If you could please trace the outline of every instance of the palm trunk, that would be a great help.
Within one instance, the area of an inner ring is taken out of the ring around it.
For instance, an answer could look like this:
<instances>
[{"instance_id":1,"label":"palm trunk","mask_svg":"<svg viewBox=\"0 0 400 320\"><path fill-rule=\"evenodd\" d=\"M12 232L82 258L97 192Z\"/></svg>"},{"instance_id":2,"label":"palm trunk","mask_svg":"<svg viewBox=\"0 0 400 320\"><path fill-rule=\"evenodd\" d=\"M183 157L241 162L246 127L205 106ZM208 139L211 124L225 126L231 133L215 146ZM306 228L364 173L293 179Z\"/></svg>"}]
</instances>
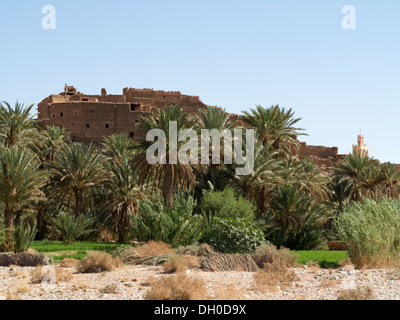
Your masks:
<instances>
[{"instance_id":1,"label":"palm trunk","mask_svg":"<svg viewBox=\"0 0 400 320\"><path fill-rule=\"evenodd\" d=\"M45 202L44 201L40 201L37 205L36 207L37 211L37 229L38 231L35 240L39 240L39 241L44 239L46 235L46 228L47 230L46 221L46 215L47 207Z\"/></svg>"},{"instance_id":2,"label":"palm trunk","mask_svg":"<svg viewBox=\"0 0 400 320\"><path fill-rule=\"evenodd\" d=\"M168 207L170 208L173 206L174 202L174 173L172 165L166 165L168 166L166 172L163 185L162 191L164 199Z\"/></svg>"},{"instance_id":3,"label":"palm trunk","mask_svg":"<svg viewBox=\"0 0 400 320\"><path fill-rule=\"evenodd\" d=\"M83 212L83 201L81 192L77 191L75 191L75 203L74 214L76 218L80 216Z\"/></svg>"},{"instance_id":4,"label":"palm trunk","mask_svg":"<svg viewBox=\"0 0 400 320\"><path fill-rule=\"evenodd\" d=\"M257 207L258 209L257 218L259 218L266 215L266 188L267 187L263 186L257 198Z\"/></svg>"},{"instance_id":5,"label":"palm trunk","mask_svg":"<svg viewBox=\"0 0 400 320\"><path fill-rule=\"evenodd\" d=\"M128 226L129 224L127 211L129 211L125 205L124 208L120 211L122 212L116 213L119 215L118 224L118 243L124 243L125 241L125 230Z\"/></svg>"},{"instance_id":6,"label":"palm trunk","mask_svg":"<svg viewBox=\"0 0 400 320\"><path fill-rule=\"evenodd\" d=\"M2 246L2 250L0 251L7 252L13 252L14 250L14 246L12 233L13 223L13 214L12 210L8 209L5 209L4 216L5 216L4 223L6 229L5 232L5 238L4 242Z\"/></svg>"}]
</instances>

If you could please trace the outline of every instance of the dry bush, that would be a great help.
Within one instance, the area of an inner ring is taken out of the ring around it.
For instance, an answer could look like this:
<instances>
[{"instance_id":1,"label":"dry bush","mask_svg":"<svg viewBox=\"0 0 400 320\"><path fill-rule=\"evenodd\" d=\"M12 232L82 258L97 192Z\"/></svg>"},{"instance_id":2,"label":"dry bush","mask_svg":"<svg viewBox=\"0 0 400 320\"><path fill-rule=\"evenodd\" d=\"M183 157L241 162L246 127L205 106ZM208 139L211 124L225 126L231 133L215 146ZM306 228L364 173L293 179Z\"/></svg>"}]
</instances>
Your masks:
<instances>
[{"instance_id":1,"label":"dry bush","mask_svg":"<svg viewBox=\"0 0 400 320\"><path fill-rule=\"evenodd\" d=\"M15 289L16 290L16 294L22 294L27 293L31 291L31 289L27 283L22 283L24 284L18 284Z\"/></svg>"},{"instance_id":2,"label":"dry bush","mask_svg":"<svg viewBox=\"0 0 400 320\"><path fill-rule=\"evenodd\" d=\"M95 252L86 257L79 263L78 268L79 273L99 273L107 271L111 271L120 266L120 259L114 258L109 254L105 252Z\"/></svg>"},{"instance_id":3,"label":"dry bush","mask_svg":"<svg viewBox=\"0 0 400 320\"><path fill-rule=\"evenodd\" d=\"M284 290L289 287L294 278L294 274L289 270L275 269L271 263L270 268L260 270L253 275L254 281L254 288L261 292L275 292L280 290Z\"/></svg>"},{"instance_id":4,"label":"dry bush","mask_svg":"<svg viewBox=\"0 0 400 320\"><path fill-rule=\"evenodd\" d=\"M201 266L200 266L202 270L215 272L216 271L227 271L250 272L255 272L260 269L258 267L250 255L230 254L216 254L201 258Z\"/></svg>"},{"instance_id":5,"label":"dry bush","mask_svg":"<svg viewBox=\"0 0 400 320\"><path fill-rule=\"evenodd\" d=\"M105 294L119 294L118 287L118 286L114 284L112 285L108 285L103 288L99 289L100 293Z\"/></svg>"},{"instance_id":6,"label":"dry bush","mask_svg":"<svg viewBox=\"0 0 400 320\"><path fill-rule=\"evenodd\" d=\"M198 258L191 256L186 256L174 255L166 261L163 265L164 272L169 273L181 272L185 271L189 269L198 268L200 267L200 263Z\"/></svg>"},{"instance_id":7,"label":"dry bush","mask_svg":"<svg viewBox=\"0 0 400 320\"><path fill-rule=\"evenodd\" d=\"M351 300L355 301L356 300L375 300L375 297L373 291L370 287L358 287L357 289L353 289L343 290L339 293L337 300Z\"/></svg>"},{"instance_id":8,"label":"dry bush","mask_svg":"<svg viewBox=\"0 0 400 320\"><path fill-rule=\"evenodd\" d=\"M258 248L252 257L255 262L259 268L263 268L266 263L272 264L274 263L278 263L287 267L292 267L297 265L298 255L295 254L284 248L279 250L272 244L264 244Z\"/></svg>"},{"instance_id":9,"label":"dry bush","mask_svg":"<svg viewBox=\"0 0 400 320\"><path fill-rule=\"evenodd\" d=\"M120 253L119 256L124 264L132 264L136 265L140 264L153 265L158 265L168 260L171 255L175 253L171 246L165 243L161 242L156 242L152 241L148 243L134 248L134 247L129 248Z\"/></svg>"},{"instance_id":10,"label":"dry bush","mask_svg":"<svg viewBox=\"0 0 400 320\"><path fill-rule=\"evenodd\" d=\"M174 251L170 245L163 242L157 242L151 241L148 243L143 245L136 248L135 249L136 253L141 257L149 257L159 255L166 255L174 253Z\"/></svg>"},{"instance_id":11,"label":"dry bush","mask_svg":"<svg viewBox=\"0 0 400 320\"><path fill-rule=\"evenodd\" d=\"M277 259L272 263L265 263L263 269L255 273L253 277L254 282L253 283L255 289L262 292L273 292L286 289L293 281L295 277L295 273L288 267L288 261L285 259Z\"/></svg>"},{"instance_id":12,"label":"dry bush","mask_svg":"<svg viewBox=\"0 0 400 320\"><path fill-rule=\"evenodd\" d=\"M202 244L200 245L190 246L182 247L182 246L178 248L177 253L177 254L184 255L189 255L197 257L205 257L217 253L210 245L206 244Z\"/></svg>"},{"instance_id":13,"label":"dry bush","mask_svg":"<svg viewBox=\"0 0 400 320\"><path fill-rule=\"evenodd\" d=\"M226 286L218 286L214 291L212 295L209 296L210 300L216 300L223 301L221 300L228 301L234 301L243 300L243 292L239 291L237 287L233 284Z\"/></svg>"},{"instance_id":14,"label":"dry bush","mask_svg":"<svg viewBox=\"0 0 400 320\"><path fill-rule=\"evenodd\" d=\"M62 283L69 282L72 278L72 274L68 271L60 267L54 267L55 273L55 283ZM42 283L43 279L46 277L50 277L51 273L45 271L44 272L42 267L37 267L33 272L32 270L31 279L31 283L34 284L38 284Z\"/></svg>"},{"instance_id":15,"label":"dry bush","mask_svg":"<svg viewBox=\"0 0 400 320\"><path fill-rule=\"evenodd\" d=\"M170 300L174 301L183 300L203 300L206 296L206 287L204 281L199 279L188 277L185 273L180 273L175 275L163 277L156 280L153 278L148 280L149 284L151 287L149 291L145 294L145 300L156 300L165 301Z\"/></svg>"},{"instance_id":16,"label":"dry bush","mask_svg":"<svg viewBox=\"0 0 400 320\"><path fill-rule=\"evenodd\" d=\"M78 266L80 262L80 260L72 258L66 258L64 259L63 259L60 265L65 268L73 268Z\"/></svg>"},{"instance_id":17,"label":"dry bush","mask_svg":"<svg viewBox=\"0 0 400 320\"><path fill-rule=\"evenodd\" d=\"M48 265L53 263L53 259L49 257L44 254L34 254L25 252L27 253L13 254L15 253L7 254L0 254L0 266L8 267L14 265L14 266L29 267L34 267L39 266Z\"/></svg>"},{"instance_id":18,"label":"dry bush","mask_svg":"<svg viewBox=\"0 0 400 320\"><path fill-rule=\"evenodd\" d=\"M344 267L348 265L355 267L354 266L354 265L351 260L350 258L346 258L346 259L341 261L338 263L339 267L343 268Z\"/></svg>"}]
</instances>

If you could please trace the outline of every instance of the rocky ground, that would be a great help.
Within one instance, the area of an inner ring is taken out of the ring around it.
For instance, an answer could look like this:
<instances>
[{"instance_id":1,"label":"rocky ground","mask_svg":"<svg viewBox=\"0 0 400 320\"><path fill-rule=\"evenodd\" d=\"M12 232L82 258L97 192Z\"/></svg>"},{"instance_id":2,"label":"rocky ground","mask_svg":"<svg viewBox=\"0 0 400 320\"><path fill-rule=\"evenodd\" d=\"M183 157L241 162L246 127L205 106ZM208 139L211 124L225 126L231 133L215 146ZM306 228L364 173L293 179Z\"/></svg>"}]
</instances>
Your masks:
<instances>
[{"instance_id":1,"label":"rocky ground","mask_svg":"<svg viewBox=\"0 0 400 320\"><path fill-rule=\"evenodd\" d=\"M192 270L188 272L189 276L199 278L205 281L210 299L227 300L231 299L238 300L336 300L341 290L358 286L371 288L377 300L400 300L400 272L395 270L355 270L349 265L340 270L328 270L311 267L300 267L292 269L296 275L290 286L282 290L275 288L271 292L263 293L254 289L253 273L239 272L205 272L198 270ZM149 277L157 278L170 276L163 273L163 268L157 267L124 266L113 271L99 274L80 274L73 268L64 270L74 274L66 283L60 283L53 286L45 286L31 283L33 268L9 267L0 269L0 300L12 299L29 300L142 300L149 287L145 284Z\"/></svg>"}]
</instances>

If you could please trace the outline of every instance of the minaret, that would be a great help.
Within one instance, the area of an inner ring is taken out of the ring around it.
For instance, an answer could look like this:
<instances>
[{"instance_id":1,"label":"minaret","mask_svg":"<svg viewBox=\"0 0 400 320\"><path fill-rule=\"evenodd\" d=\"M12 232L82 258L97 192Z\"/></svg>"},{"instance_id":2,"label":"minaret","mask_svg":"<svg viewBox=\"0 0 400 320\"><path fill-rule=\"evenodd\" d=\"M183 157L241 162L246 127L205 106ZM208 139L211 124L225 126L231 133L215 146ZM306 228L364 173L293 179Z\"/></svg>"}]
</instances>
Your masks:
<instances>
[{"instance_id":1,"label":"minaret","mask_svg":"<svg viewBox=\"0 0 400 320\"><path fill-rule=\"evenodd\" d=\"M359 136L358 134L358 145L353 145L353 152L357 152L366 157L369 157L369 146L365 145L364 142L364 137L361 133Z\"/></svg>"}]
</instances>

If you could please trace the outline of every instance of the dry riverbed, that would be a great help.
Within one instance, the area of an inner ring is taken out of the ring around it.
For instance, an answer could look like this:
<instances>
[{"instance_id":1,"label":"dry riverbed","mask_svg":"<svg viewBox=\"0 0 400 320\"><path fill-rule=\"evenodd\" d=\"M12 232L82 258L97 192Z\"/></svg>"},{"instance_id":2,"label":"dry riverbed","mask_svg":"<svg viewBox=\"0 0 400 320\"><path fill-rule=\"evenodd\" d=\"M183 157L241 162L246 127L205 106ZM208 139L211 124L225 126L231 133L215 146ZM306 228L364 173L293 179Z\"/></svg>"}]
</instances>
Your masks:
<instances>
[{"instance_id":1,"label":"dry riverbed","mask_svg":"<svg viewBox=\"0 0 400 320\"><path fill-rule=\"evenodd\" d=\"M328 270L309 267L298 267L293 269L296 275L289 287L283 289L275 288L271 292L263 293L256 290L254 286L253 273L243 272L204 272L200 270L192 270L188 272L188 276L201 279L206 283L207 295L210 299L233 300L336 300L342 288L351 288L355 286L370 287L378 300L400 300L400 272L393 270L354 270L350 267L345 267L345 270ZM151 277L158 278L171 276L164 273L162 268L158 267L124 266L113 271L97 274L78 274L75 268L64 268L66 272L72 273L72 277L68 281L51 286L45 286L31 283L32 275L35 268L9 267L0 267L0 300L12 299L29 300L143 300L146 293L149 289L147 280Z\"/></svg>"}]
</instances>

